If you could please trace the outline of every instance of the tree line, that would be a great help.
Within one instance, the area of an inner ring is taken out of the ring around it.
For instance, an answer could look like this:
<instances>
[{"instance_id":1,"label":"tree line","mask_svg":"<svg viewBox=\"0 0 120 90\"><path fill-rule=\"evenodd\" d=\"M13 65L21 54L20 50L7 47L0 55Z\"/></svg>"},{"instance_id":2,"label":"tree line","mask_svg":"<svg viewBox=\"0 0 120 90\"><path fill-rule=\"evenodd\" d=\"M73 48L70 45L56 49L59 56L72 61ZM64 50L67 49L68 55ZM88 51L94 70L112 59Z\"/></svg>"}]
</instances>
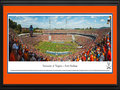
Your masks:
<instances>
[{"instance_id":1,"label":"tree line","mask_svg":"<svg viewBox=\"0 0 120 90\"><path fill-rule=\"evenodd\" d=\"M9 27L15 30L18 30L20 33L22 31L22 27L21 24L17 24L17 22L12 21L14 20L9 19Z\"/></svg>"}]
</instances>

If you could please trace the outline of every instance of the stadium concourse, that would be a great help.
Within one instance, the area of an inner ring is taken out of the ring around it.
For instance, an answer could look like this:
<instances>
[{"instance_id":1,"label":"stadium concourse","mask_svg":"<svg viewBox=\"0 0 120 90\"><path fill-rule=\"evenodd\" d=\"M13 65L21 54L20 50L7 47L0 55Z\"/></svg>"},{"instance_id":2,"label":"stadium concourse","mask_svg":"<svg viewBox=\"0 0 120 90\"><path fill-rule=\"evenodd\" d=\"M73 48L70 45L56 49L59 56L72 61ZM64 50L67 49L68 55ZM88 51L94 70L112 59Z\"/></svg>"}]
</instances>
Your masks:
<instances>
[{"instance_id":1,"label":"stadium concourse","mask_svg":"<svg viewBox=\"0 0 120 90\"><path fill-rule=\"evenodd\" d=\"M10 28L9 33L9 61L111 61L111 33L110 28L106 28L106 29L87 30L43 30L43 33L41 34L33 34L33 37L29 37L29 34L25 34L17 35L12 28L11 30ZM60 42L73 41L74 38L75 40L74 42L77 43L78 46L83 46L80 48L76 48L74 53L67 54L62 57L57 55L55 56L49 55L45 53L42 52L41 49L39 50L35 48L35 45L42 41L42 42L46 41L45 42L53 41L51 42ZM73 36L74 34L74 37Z\"/></svg>"}]
</instances>

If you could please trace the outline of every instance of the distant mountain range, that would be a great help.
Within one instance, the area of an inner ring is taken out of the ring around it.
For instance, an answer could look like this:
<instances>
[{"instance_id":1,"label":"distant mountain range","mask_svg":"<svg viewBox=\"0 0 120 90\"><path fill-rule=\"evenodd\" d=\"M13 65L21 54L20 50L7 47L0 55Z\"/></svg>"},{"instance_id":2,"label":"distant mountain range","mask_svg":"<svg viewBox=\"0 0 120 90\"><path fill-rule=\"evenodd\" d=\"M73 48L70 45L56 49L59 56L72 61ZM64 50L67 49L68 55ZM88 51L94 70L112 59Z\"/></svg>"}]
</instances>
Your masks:
<instances>
[{"instance_id":1,"label":"distant mountain range","mask_svg":"<svg viewBox=\"0 0 120 90\"><path fill-rule=\"evenodd\" d=\"M109 28L111 27L101 27L99 28L97 29L104 29Z\"/></svg>"}]
</instances>

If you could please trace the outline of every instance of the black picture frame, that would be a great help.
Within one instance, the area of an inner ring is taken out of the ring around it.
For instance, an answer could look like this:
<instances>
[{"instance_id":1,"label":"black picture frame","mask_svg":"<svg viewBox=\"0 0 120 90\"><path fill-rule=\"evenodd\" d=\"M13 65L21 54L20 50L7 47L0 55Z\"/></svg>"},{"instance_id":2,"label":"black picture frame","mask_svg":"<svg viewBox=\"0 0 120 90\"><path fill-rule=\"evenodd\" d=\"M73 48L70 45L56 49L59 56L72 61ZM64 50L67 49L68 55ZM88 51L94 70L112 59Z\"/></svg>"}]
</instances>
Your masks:
<instances>
[{"instance_id":1,"label":"black picture frame","mask_svg":"<svg viewBox=\"0 0 120 90\"><path fill-rule=\"evenodd\" d=\"M119 36L120 32L120 5L119 0L73 0L75 1L69 0L1 0L0 3L0 59L1 57L0 62L0 89L56 89L54 90L59 89L71 89L75 90L76 89L120 89L120 60L119 62L120 56L120 46L119 48L120 44L120 39L119 41L120 35ZM102 85L104 84L97 85L99 84L91 85L84 85L79 84L73 85L69 84L67 85L62 84L60 85L56 84L52 85L54 84L49 85L51 84L43 85L45 84L29 85L30 84L25 85L21 84L21 85L14 84L10 85L4 85L3 82L3 8L4 4L6 6L117 6L117 85Z\"/></svg>"}]
</instances>

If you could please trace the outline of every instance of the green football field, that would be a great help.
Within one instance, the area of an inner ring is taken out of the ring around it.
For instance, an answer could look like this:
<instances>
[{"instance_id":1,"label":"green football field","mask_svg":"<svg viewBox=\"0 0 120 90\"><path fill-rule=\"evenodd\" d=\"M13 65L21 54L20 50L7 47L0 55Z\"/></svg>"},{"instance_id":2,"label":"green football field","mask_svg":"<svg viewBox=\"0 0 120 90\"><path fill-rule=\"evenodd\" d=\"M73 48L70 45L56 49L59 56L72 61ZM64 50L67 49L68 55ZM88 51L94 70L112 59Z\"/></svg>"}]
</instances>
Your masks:
<instances>
[{"instance_id":1,"label":"green football field","mask_svg":"<svg viewBox=\"0 0 120 90\"><path fill-rule=\"evenodd\" d=\"M58 43L60 42L53 43L55 42L40 42L34 47L39 50L41 51L39 52L46 53L46 51L60 52L63 52L68 51L72 53L75 52L78 45L76 43L70 42ZM54 56L53 54L52 56Z\"/></svg>"}]
</instances>

